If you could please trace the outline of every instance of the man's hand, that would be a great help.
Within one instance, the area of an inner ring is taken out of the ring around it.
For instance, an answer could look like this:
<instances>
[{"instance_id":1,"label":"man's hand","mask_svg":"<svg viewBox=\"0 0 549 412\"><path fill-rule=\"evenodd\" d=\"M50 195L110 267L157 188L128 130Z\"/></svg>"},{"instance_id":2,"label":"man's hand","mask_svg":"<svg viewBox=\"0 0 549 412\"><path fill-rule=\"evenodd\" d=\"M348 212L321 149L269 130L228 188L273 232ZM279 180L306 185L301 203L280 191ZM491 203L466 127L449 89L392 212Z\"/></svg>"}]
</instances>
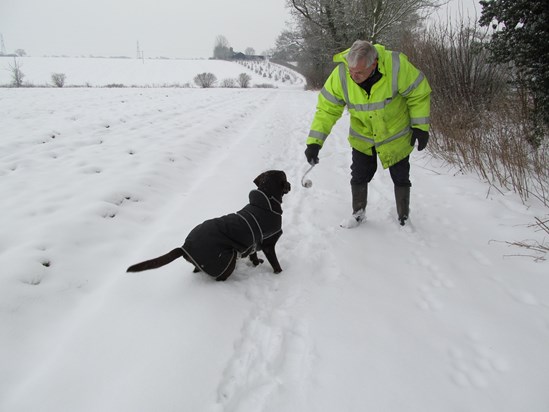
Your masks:
<instances>
[{"instance_id":1,"label":"man's hand","mask_svg":"<svg viewBox=\"0 0 549 412\"><path fill-rule=\"evenodd\" d=\"M422 151L427 145L429 138L429 132L421 130L416 128L412 128L412 135L411 140L410 142L411 146L415 146L416 139L418 142L418 151Z\"/></svg>"},{"instance_id":2,"label":"man's hand","mask_svg":"<svg viewBox=\"0 0 549 412\"><path fill-rule=\"evenodd\" d=\"M307 161L310 165L314 165L319 163L319 159L318 156L321 146L317 144L309 144L308 143L307 148L305 151L305 155L307 159Z\"/></svg>"}]
</instances>

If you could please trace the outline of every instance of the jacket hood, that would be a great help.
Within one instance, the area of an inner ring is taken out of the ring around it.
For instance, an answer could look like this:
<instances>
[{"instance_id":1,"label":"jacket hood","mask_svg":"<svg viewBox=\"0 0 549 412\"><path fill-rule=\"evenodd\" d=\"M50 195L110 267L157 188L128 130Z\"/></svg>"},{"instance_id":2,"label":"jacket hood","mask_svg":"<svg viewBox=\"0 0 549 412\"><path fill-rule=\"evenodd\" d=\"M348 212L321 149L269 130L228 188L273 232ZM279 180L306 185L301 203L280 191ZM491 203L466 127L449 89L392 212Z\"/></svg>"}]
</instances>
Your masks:
<instances>
[{"instance_id":1,"label":"jacket hood","mask_svg":"<svg viewBox=\"0 0 549 412\"><path fill-rule=\"evenodd\" d=\"M347 49L333 56L333 62L339 63L343 63L346 65L348 64L346 58L346 57L350 50L350 48Z\"/></svg>"}]
</instances>

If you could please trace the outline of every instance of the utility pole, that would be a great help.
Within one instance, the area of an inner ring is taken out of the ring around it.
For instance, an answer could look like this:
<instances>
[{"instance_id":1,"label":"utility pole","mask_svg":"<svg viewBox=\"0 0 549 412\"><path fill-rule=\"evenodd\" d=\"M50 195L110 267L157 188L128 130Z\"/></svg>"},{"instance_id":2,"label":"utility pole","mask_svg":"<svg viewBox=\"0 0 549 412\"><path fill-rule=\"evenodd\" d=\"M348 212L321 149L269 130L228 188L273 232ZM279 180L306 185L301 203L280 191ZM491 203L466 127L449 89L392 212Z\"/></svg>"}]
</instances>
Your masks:
<instances>
[{"instance_id":1,"label":"utility pole","mask_svg":"<svg viewBox=\"0 0 549 412\"><path fill-rule=\"evenodd\" d=\"M144 63L144 53L141 49L140 51L139 41L137 41L137 59L142 59L143 65Z\"/></svg>"},{"instance_id":2,"label":"utility pole","mask_svg":"<svg viewBox=\"0 0 549 412\"><path fill-rule=\"evenodd\" d=\"M6 50L4 42L3 36L0 32L0 55L4 55L6 54Z\"/></svg>"}]
</instances>

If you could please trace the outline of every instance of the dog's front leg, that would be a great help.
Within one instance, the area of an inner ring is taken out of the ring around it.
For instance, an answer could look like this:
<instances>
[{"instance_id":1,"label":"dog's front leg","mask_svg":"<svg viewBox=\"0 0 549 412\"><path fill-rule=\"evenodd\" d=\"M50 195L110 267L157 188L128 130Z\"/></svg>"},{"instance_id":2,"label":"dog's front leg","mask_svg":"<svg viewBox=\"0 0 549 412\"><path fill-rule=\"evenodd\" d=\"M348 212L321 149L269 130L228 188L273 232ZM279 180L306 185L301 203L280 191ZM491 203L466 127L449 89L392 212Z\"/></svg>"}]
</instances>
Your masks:
<instances>
[{"instance_id":1,"label":"dog's front leg","mask_svg":"<svg viewBox=\"0 0 549 412\"><path fill-rule=\"evenodd\" d=\"M249 255L249 257L254 266L257 266L265 261L261 260L263 259L258 258L257 253L258 252L253 252L253 253Z\"/></svg>"},{"instance_id":2,"label":"dog's front leg","mask_svg":"<svg viewBox=\"0 0 549 412\"><path fill-rule=\"evenodd\" d=\"M275 250L275 246L274 244L272 245L264 245L262 249L268 261L271 265L275 273L279 273L283 271L278 261L277 256Z\"/></svg>"}]
</instances>

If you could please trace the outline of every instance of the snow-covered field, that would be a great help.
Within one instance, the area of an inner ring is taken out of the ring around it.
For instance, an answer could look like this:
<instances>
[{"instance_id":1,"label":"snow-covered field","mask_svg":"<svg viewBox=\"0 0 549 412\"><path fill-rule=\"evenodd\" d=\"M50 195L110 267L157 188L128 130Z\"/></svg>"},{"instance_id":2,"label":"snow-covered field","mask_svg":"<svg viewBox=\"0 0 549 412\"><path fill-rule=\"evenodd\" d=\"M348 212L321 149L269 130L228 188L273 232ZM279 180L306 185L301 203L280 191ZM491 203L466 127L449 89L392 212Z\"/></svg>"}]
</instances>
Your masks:
<instances>
[{"instance_id":1,"label":"snow-covered field","mask_svg":"<svg viewBox=\"0 0 549 412\"><path fill-rule=\"evenodd\" d=\"M310 174L314 186L307 190L298 183L305 170L304 143L315 108L316 93L289 88L269 89L49 89L0 89L0 195L0 412L68 411L137 412L144 411L291 412L547 412L549 408L549 263L512 255L528 252L503 243L540 236L527 226L548 211L534 201L524 206L515 194L491 191L474 177L457 174L423 153L412 153L412 214L410 224L402 229L396 221L392 184L388 172L380 169L370 187L367 222L353 231L338 226L350 212L348 117L342 118L321 153L321 162ZM215 282L205 274L193 274L191 265L180 259L161 269L129 275L124 272L129 265L164 253L181 244L190 230L203 220L239 210L247 201L255 176L271 168L285 170L293 187L284 199L283 234L276 248L284 271L276 276L267 263L255 268L242 259L228 282ZM136 79L94 79L94 72L81 72L82 81L135 83ZM142 84L165 83L153 75Z\"/></svg>"},{"instance_id":2,"label":"snow-covered field","mask_svg":"<svg viewBox=\"0 0 549 412\"><path fill-rule=\"evenodd\" d=\"M126 59L61 57L55 58L24 57L16 59L23 76L23 84L37 86L52 85L52 74L57 73L66 74L65 86L84 86L101 87L112 85L155 87L175 86L180 87L197 87L193 80L195 76L203 72L212 73L216 76L219 86L225 79L236 79L242 73L248 74L251 78L250 87L267 84L277 88L304 88L305 84L302 76L282 66L265 61L249 61L236 64L232 62L216 60L151 59ZM12 83L12 75L14 64L14 58L2 57L0 61L0 85L7 85Z\"/></svg>"}]
</instances>

